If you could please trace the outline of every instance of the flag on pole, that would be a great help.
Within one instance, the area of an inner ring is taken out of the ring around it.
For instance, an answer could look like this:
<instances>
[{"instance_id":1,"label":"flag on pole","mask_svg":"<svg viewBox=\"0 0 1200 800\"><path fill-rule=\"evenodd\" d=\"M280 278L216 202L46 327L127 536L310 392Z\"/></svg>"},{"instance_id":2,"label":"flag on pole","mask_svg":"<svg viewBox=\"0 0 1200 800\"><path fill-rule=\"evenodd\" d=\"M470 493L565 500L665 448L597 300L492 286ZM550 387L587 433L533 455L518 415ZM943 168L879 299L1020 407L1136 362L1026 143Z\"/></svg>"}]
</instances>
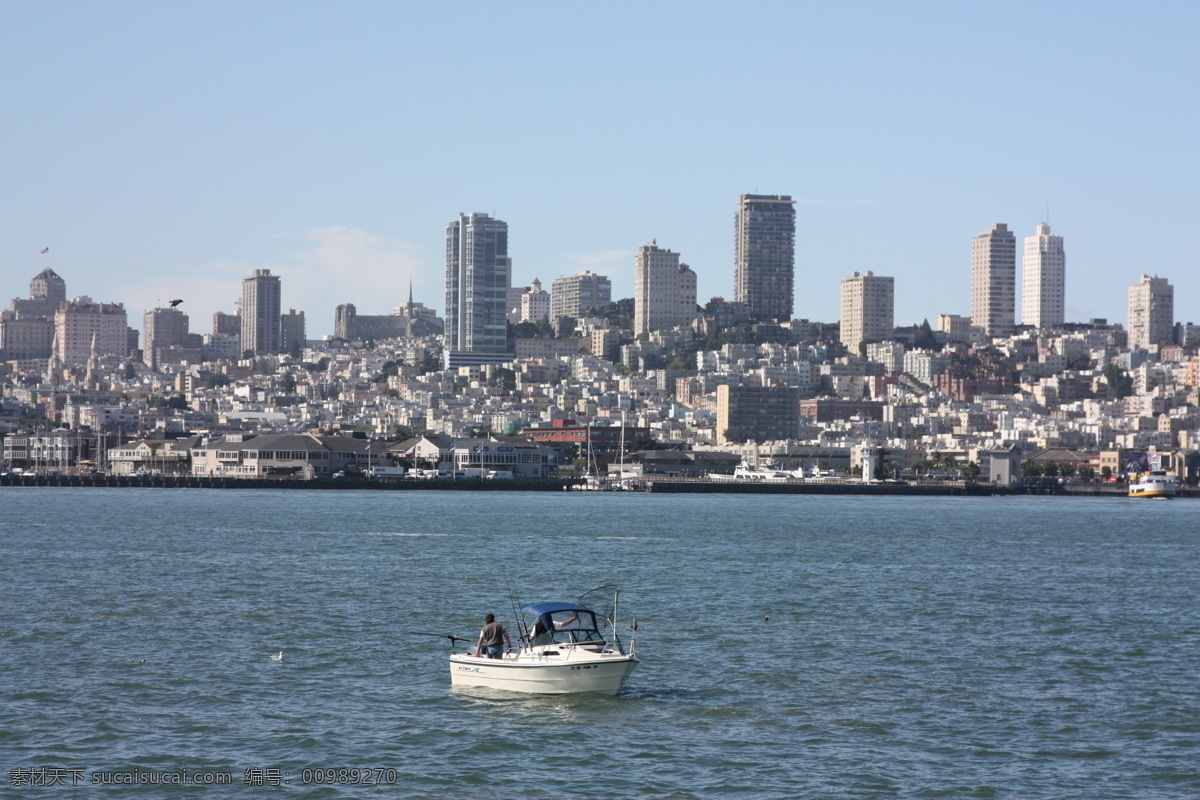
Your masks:
<instances>
[{"instance_id":1,"label":"flag on pole","mask_svg":"<svg viewBox=\"0 0 1200 800\"><path fill-rule=\"evenodd\" d=\"M49 251L49 247L47 247L41 250L41 254L48 254Z\"/></svg>"},{"instance_id":2,"label":"flag on pole","mask_svg":"<svg viewBox=\"0 0 1200 800\"><path fill-rule=\"evenodd\" d=\"M371 443L369 440L364 449L364 452L369 451L370 451L371 447Z\"/></svg>"}]
</instances>

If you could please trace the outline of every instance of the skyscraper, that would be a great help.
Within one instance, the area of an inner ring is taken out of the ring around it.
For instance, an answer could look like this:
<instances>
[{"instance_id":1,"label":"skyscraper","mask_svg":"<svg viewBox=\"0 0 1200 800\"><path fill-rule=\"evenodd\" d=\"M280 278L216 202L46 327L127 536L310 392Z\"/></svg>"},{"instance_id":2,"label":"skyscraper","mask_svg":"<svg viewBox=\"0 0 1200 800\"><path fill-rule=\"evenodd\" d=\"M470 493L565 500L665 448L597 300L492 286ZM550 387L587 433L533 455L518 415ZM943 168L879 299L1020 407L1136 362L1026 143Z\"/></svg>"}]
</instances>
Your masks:
<instances>
[{"instance_id":1,"label":"skyscraper","mask_svg":"<svg viewBox=\"0 0 1200 800\"><path fill-rule=\"evenodd\" d=\"M281 285L279 276L273 276L268 269L256 269L253 275L243 280L241 316L241 347L244 352L248 351L254 355L281 353Z\"/></svg>"},{"instance_id":2,"label":"skyscraper","mask_svg":"<svg viewBox=\"0 0 1200 800\"><path fill-rule=\"evenodd\" d=\"M557 278L553 281L551 293L552 310L551 315L554 320L563 317L580 318L592 307L601 307L611 302L611 283L610 278L585 270L576 274Z\"/></svg>"},{"instance_id":3,"label":"skyscraper","mask_svg":"<svg viewBox=\"0 0 1200 800\"><path fill-rule=\"evenodd\" d=\"M56 345L54 355L63 366L86 365L94 346L100 355L118 355L123 357L129 353L129 341L127 317L122 303L97 303L86 297L80 297L73 301L61 303L55 314L55 337Z\"/></svg>"},{"instance_id":4,"label":"skyscraper","mask_svg":"<svg viewBox=\"0 0 1200 800\"><path fill-rule=\"evenodd\" d=\"M1173 288L1165 278L1143 275L1139 283L1128 288L1128 347L1145 349L1153 345L1166 345L1172 343L1174 325Z\"/></svg>"},{"instance_id":5,"label":"skyscraper","mask_svg":"<svg viewBox=\"0 0 1200 800\"><path fill-rule=\"evenodd\" d=\"M635 335L688 323L696 316L696 298L697 286L695 273L685 264L680 263L678 253L662 249L654 241L641 247L635 257L635 298L634 325Z\"/></svg>"},{"instance_id":6,"label":"skyscraper","mask_svg":"<svg viewBox=\"0 0 1200 800\"><path fill-rule=\"evenodd\" d=\"M189 317L177 308L160 308L144 312L143 325L144 340L143 355L143 362L152 368L157 369L160 363L159 350L172 347L183 347L187 341L189 330Z\"/></svg>"},{"instance_id":7,"label":"skyscraper","mask_svg":"<svg viewBox=\"0 0 1200 800\"><path fill-rule=\"evenodd\" d=\"M1037 226L1035 235L1026 237L1023 264L1022 289L1022 324L1034 326L1039 329L1061 326L1064 321L1065 256L1062 236L1051 235L1049 223L1042 223Z\"/></svg>"},{"instance_id":8,"label":"skyscraper","mask_svg":"<svg viewBox=\"0 0 1200 800\"><path fill-rule=\"evenodd\" d=\"M1015 236L1004 223L995 223L990 230L981 233L973 239L972 276L972 324L983 328L989 337L1000 337L1012 335L1015 325Z\"/></svg>"},{"instance_id":9,"label":"skyscraper","mask_svg":"<svg viewBox=\"0 0 1200 800\"><path fill-rule=\"evenodd\" d=\"M741 195L735 220L735 301L745 303L754 318L761 320L789 321L792 317L794 296L794 263L795 217L794 202L789 195Z\"/></svg>"},{"instance_id":10,"label":"skyscraper","mask_svg":"<svg viewBox=\"0 0 1200 800\"><path fill-rule=\"evenodd\" d=\"M45 268L30 281L30 298L14 298L9 309L0 311L0 360L43 359L50 357L54 342L55 313L66 300L66 282L51 269Z\"/></svg>"},{"instance_id":11,"label":"skyscraper","mask_svg":"<svg viewBox=\"0 0 1200 800\"><path fill-rule=\"evenodd\" d=\"M892 337L894 325L894 278L875 275L869 271L862 275L857 272L841 281L840 341L853 353L857 354L862 341L872 339L882 341Z\"/></svg>"},{"instance_id":12,"label":"skyscraper","mask_svg":"<svg viewBox=\"0 0 1200 800\"><path fill-rule=\"evenodd\" d=\"M483 213L461 214L446 227L446 313L445 324L447 363L451 363L450 354L454 352L475 354L469 360L480 362L501 361L500 356L507 355L507 299L511 281L511 260L508 255L508 225Z\"/></svg>"},{"instance_id":13,"label":"skyscraper","mask_svg":"<svg viewBox=\"0 0 1200 800\"><path fill-rule=\"evenodd\" d=\"M281 338L280 343L280 352L296 355L300 353L306 345L306 328L304 312L290 309L286 314L281 314L280 321Z\"/></svg>"},{"instance_id":14,"label":"skyscraper","mask_svg":"<svg viewBox=\"0 0 1200 800\"><path fill-rule=\"evenodd\" d=\"M30 299L49 303L51 315L57 309L58 305L66 300L66 288L65 281L50 268L46 268L31 280L30 289Z\"/></svg>"}]
</instances>

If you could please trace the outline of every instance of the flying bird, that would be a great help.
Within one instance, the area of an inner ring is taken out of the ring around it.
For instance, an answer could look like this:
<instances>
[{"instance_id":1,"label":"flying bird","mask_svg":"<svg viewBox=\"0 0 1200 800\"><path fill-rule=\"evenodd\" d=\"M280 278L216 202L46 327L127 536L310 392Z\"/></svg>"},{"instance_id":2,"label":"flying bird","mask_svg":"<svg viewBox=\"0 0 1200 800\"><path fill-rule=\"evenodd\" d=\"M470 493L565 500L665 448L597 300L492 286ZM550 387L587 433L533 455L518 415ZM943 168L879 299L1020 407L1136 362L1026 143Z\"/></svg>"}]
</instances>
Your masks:
<instances>
[{"instance_id":1,"label":"flying bird","mask_svg":"<svg viewBox=\"0 0 1200 800\"><path fill-rule=\"evenodd\" d=\"M173 299L169 301L170 308L175 308L184 301L181 299Z\"/></svg>"},{"instance_id":2,"label":"flying bird","mask_svg":"<svg viewBox=\"0 0 1200 800\"><path fill-rule=\"evenodd\" d=\"M280 651L277 655L275 654L270 655L271 660L276 661L281 661L283 657L283 651Z\"/></svg>"}]
</instances>

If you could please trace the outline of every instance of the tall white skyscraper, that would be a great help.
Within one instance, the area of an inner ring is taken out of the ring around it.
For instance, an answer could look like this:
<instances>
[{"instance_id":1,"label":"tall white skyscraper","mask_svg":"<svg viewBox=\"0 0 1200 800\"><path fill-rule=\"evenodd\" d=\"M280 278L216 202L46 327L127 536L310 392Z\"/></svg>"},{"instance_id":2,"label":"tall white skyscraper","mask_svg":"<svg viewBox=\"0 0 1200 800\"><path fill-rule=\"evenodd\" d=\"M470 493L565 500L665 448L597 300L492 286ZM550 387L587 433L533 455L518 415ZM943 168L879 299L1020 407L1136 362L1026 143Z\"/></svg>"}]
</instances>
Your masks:
<instances>
[{"instance_id":1,"label":"tall white skyscraper","mask_svg":"<svg viewBox=\"0 0 1200 800\"><path fill-rule=\"evenodd\" d=\"M241 347L243 352L250 351L253 355L274 354L281 352L281 277L272 275L269 269L256 269L253 275L243 279L241 318Z\"/></svg>"},{"instance_id":2,"label":"tall white skyscraper","mask_svg":"<svg viewBox=\"0 0 1200 800\"><path fill-rule=\"evenodd\" d=\"M680 254L659 248L655 242L641 246L635 258L635 304L634 323L635 335L689 323L696 315L696 274L686 265L679 262Z\"/></svg>"},{"instance_id":3,"label":"tall white skyscraper","mask_svg":"<svg viewBox=\"0 0 1200 800\"><path fill-rule=\"evenodd\" d=\"M499 357L507 354L507 313L508 295L511 284L511 260L508 255L508 224L483 213L461 214L446 227L446 305L445 332L448 363L450 353L471 353L476 357ZM485 358L486 361L498 361L498 358Z\"/></svg>"},{"instance_id":4,"label":"tall white skyscraper","mask_svg":"<svg viewBox=\"0 0 1200 800\"><path fill-rule=\"evenodd\" d=\"M1147 348L1153 345L1166 345L1172 343L1174 325L1173 288L1165 278L1143 275L1139 283L1129 287L1128 294L1128 345L1132 348Z\"/></svg>"},{"instance_id":5,"label":"tall white skyscraper","mask_svg":"<svg viewBox=\"0 0 1200 800\"><path fill-rule=\"evenodd\" d=\"M1040 329L1061 326L1064 322L1065 256L1062 237L1050 234L1050 224L1042 223L1037 226L1035 235L1026 237L1023 263L1022 286L1022 324Z\"/></svg>"},{"instance_id":6,"label":"tall white skyscraper","mask_svg":"<svg viewBox=\"0 0 1200 800\"><path fill-rule=\"evenodd\" d=\"M861 275L857 272L841 281L840 341L853 353L858 354L860 343L868 338L883 341L892 337L894 325L894 278L875 275L870 271Z\"/></svg>"},{"instance_id":7,"label":"tall white skyscraper","mask_svg":"<svg viewBox=\"0 0 1200 800\"><path fill-rule=\"evenodd\" d=\"M747 304L752 316L758 320L786 322L792 318L794 295L795 219L794 201L788 195L742 195L739 199L735 220L735 301Z\"/></svg>"},{"instance_id":8,"label":"tall white skyscraper","mask_svg":"<svg viewBox=\"0 0 1200 800\"><path fill-rule=\"evenodd\" d=\"M972 272L972 324L983 328L989 337L1009 336L1014 332L1015 323L1015 234L1003 223L995 223L990 230L981 233L973 239Z\"/></svg>"}]
</instances>

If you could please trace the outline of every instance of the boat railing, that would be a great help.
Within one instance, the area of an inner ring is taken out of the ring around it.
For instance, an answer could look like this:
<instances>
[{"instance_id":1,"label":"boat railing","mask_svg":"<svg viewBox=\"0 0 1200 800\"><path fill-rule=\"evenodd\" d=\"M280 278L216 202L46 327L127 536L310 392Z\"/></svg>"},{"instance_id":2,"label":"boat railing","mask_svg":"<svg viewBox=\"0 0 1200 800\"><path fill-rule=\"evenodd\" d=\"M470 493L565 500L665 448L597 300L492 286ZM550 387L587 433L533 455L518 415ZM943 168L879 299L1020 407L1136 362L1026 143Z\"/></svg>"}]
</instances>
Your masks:
<instances>
[{"instance_id":1,"label":"boat railing","mask_svg":"<svg viewBox=\"0 0 1200 800\"><path fill-rule=\"evenodd\" d=\"M628 655L616 642L607 640L589 640L591 641L563 642L555 642L526 648L528 653L536 657L543 657L565 653L568 657L576 651L588 652L593 654Z\"/></svg>"}]
</instances>

